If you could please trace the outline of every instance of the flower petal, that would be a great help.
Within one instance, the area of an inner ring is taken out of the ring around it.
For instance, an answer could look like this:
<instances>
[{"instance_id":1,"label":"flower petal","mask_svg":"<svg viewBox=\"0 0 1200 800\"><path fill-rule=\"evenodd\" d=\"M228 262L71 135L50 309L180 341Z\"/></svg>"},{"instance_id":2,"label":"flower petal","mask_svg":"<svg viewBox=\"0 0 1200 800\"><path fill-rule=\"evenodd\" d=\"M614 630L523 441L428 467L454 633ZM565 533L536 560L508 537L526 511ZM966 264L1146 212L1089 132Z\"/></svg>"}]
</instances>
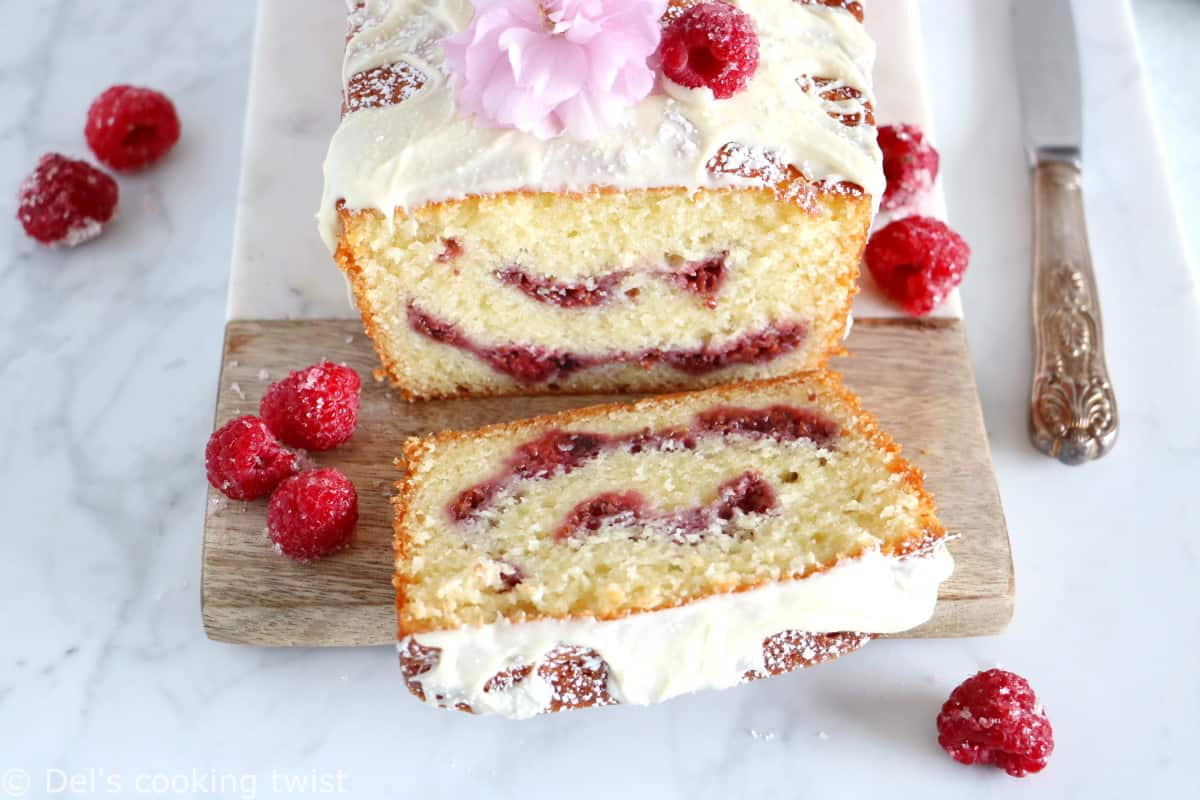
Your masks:
<instances>
[{"instance_id":1,"label":"flower petal","mask_svg":"<svg viewBox=\"0 0 1200 800\"><path fill-rule=\"evenodd\" d=\"M466 29L441 41L452 85L461 113L479 116L483 123L515 128L543 138L566 134L583 139L593 138L601 126L617 125L625 111L653 91L654 73L646 62L656 51L662 34L659 22L668 0L472 0L476 14Z\"/></svg>"}]
</instances>

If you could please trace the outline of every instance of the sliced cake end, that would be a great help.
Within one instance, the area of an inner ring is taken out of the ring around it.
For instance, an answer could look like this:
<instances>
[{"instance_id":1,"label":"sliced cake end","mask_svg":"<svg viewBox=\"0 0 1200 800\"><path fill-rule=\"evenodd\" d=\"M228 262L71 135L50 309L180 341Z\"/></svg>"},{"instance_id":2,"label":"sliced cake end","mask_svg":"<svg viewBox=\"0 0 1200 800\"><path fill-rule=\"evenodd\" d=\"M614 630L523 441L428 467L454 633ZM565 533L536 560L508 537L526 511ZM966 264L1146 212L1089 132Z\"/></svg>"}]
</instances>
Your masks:
<instances>
[{"instance_id":1,"label":"sliced cake end","mask_svg":"<svg viewBox=\"0 0 1200 800\"><path fill-rule=\"evenodd\" d=\"M374 211L342 212L344 235L335 257L350 281L365 324L392 382L410 399L448 396L678 390L817 368L840 349L857 283L859 262L871 219L871 198L828 189L814 192L806 204L782 202L766 189L701 190L659 189L579 194L521 192L435 204L390 218Z\"/></svg>"},{"instance_id":2,"label":"sliced cake end","mask_svg":"<svg viewBox=\"0 0 1200 800\"><path fill-rule=\"evenodd\" d=\"M406 475L396 500L396 581L401 660L412 689L432 703L520 716L569 706L554 686L563 663L605 685L589 705L610 702L648 703L700 688L725 686L823 660L861 646L871 634L903 631L927 620L951 562L942 543L945 534L918 473L831 373L815 373L618 405L601 406L462 433L446 433L406 443Z\"/></svg>"}]
</instances>

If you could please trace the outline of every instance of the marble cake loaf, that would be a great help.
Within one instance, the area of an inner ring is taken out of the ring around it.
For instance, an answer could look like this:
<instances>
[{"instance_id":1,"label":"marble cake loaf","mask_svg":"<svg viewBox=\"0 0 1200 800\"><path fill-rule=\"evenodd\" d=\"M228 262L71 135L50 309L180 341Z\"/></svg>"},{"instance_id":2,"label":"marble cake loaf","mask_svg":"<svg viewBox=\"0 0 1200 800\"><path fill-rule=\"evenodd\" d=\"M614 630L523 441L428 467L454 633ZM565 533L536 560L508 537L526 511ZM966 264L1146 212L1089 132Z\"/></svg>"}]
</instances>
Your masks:
<instances>
[{"instance_id":1,"label":"marble cake loaf","mask_svg":"<svg viewBox=\"0 0 1200 800\"><path fill-rule=\"evenodd\" d=\"M908 630L931 617L939 585L953 569L941 526L918 473L832 374L820 372L573 411L461 433L443 433L406 442L406 473L396 497L395 561L400 665L411 692L434 705L519 718L561 709L618 703L647 704L701 689L720 688L802 667L854 651L875 634Z\"/></svg>"},{"instance_id":2,"label":"marble cake loaf","mask_svg":"<svg viewBox=\"0 0 1200 800\"><path fill-rule=\"evenodd\" d=\"M475 7L467 0L351 0L350 33L344 65L345 114L329 148L320 221L323 235L350 283L366 328L394 385L409 399L473 395L642 391L694 388L821 367L839 348L847 330L861 254L884 181L873 116L871 74L874 52L857 3L741 0L733 4L750 22L757 38L757 68L743 89L724 99L706 87L688 88L664 77L652 55L654 89L629 107L619 122L586 138L565 134L548 137L483 123L460 109L442 42L470 25ZM663 8L660 26L668 26L695 1L637 0Z\"/></svg>"}]
</instances>

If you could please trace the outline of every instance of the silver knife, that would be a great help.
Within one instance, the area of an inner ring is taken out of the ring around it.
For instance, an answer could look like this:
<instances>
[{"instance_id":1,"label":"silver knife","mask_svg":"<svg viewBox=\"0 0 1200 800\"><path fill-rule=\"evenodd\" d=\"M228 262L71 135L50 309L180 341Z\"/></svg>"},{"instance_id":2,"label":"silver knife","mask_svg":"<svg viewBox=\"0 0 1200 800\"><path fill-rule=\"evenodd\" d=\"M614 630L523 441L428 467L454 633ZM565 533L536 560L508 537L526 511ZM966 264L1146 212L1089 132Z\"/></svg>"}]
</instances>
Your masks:
<instances>
[{"instance_id":1,"label":"silver knife","mask_svg":"<svg viewBox=\"0 0 1200 800\"><path fill-rule=\"evenodd\" d=\"M1030 432L1035 447L1067 464L1078 465L1108 454L1118 435L1118 410L1104 355L1099 299L1088 243L1082 192L1082 94L1075 29L1069 0L1013 0L1013 28L1026 146L1033 171L1034 197L1033 313L1036 353L1031 395Z\"/></svg>"}]
</instances>

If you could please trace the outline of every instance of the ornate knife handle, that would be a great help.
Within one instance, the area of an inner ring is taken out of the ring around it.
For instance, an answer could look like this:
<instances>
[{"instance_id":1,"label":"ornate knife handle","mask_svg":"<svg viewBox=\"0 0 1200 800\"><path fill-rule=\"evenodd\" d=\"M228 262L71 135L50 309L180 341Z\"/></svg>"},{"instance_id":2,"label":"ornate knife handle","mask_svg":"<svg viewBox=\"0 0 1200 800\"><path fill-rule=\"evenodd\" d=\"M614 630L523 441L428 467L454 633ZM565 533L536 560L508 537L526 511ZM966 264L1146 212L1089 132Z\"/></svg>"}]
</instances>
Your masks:
<instances>
[{"instance_id":1,"label":"ornate knife handle","mask_svg":"<svg viewBox=\"0 0 1200 800\"><path fill-rule=\"evenodd\" d=\"M1105 361L1099 300L1088 244L1079 165L1069 160L1040 162L1035 169L1035 229L1033 303L1036 349L1036 362L1032 388L1030 427L1032 442L1041 451L1073 466L1104 456L1114 444L1118 431L1118 412Z\"/></svg>"}]
</instances>

